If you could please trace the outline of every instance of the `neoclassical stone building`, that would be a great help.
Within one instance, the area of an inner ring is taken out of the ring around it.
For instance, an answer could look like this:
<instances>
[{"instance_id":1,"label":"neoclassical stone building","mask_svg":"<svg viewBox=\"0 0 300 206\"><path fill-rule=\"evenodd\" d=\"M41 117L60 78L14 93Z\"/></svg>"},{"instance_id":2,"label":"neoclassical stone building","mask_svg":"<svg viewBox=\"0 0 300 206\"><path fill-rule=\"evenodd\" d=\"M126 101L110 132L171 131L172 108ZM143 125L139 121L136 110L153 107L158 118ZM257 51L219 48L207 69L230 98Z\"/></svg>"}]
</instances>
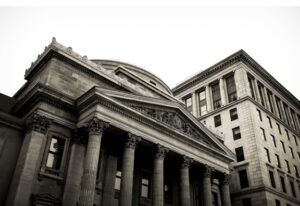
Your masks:
<instances>
[{"instance_id":1,"label":"neoclassical stone building","mask_svg":"<svg viewBox=\"0 0 300 206\"><path fill-rule=\"evenodd\" d=\"M167 85L154 75L138 67L120 62L104 60L91 60L74 52L71 47L65 47L54 40L50 44L25 73L26 84L12 97L0 95L0 205L12 206L45 205L134 206L141 205L166 206L208 206L217 205L230 206L229 182L230 178L229 164L235 160L235 156L222 142L219 138L193 116L183 104L175 98Z\"/></svg>"}]
</instances>

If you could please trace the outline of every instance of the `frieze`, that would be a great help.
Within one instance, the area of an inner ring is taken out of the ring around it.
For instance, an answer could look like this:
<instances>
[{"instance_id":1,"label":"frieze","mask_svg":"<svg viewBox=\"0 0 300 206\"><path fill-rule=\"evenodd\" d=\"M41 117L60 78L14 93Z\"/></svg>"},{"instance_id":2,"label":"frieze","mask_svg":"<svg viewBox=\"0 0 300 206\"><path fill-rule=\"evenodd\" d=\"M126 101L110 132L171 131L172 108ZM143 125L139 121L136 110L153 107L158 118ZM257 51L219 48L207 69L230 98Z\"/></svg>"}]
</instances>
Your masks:
<instances>
[{"instance_id":1,"label":"frieze","mask_svg":"<svg viewBox=\"0 0 300 206\"><path fill-rule=\"evenodd\" d=\"M34 131L40 132L42 133L46 133L47 130L52 122L52 121L44 116L40 115L36 113L34 113L25 121L26 129L27 127L27 132Z\"/></svg>"}]
</instances>

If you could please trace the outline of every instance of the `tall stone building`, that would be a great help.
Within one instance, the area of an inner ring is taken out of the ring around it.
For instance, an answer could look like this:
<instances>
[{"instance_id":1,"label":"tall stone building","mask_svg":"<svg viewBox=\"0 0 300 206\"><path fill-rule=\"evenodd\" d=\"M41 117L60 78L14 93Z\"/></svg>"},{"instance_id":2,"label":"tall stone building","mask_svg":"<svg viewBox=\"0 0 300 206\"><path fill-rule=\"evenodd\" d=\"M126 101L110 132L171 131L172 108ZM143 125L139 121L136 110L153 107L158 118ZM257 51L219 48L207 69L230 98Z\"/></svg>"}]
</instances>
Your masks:
<instances>
[{"instance_id":1,"label":"tall stone building","mask_svg":"<svg viewBox=\"0 0 300 206\"><path fill-rule=\"evenodd\" d=\"M300 102L263 68L245 52L241 50L207 69L199 73L172 89L174 95L185 103L190 112L211 131L218 135L221 141L235 153L237 161L231 164L232 178L230 185L232 205L241 206L293 206L300 205L300 180L299 176L300 164Z\"/></svg>"},{"instance_id":2,"label":"tall stone building","mask_svg":"<svg viewBox=\"0 0 300 206\"><path fill-rule=\"evenodd\" d=\"M194 117L181 102L176 99L166 84L154 75L138 67L120 62L104 60L91 60L74 52L71 47L65 47L54 40L50 44L25 73L26 82L13 97L0 96L0 205L12 206L45 205L129 206L134 205L175 206L180 205L184 206L217 205L230 206L229 181L230 165L235 159L234 153L223 144L218 137ZM242 103L243 110L247 111L246 107L250 103ZM246 95L246 89L241 90L239 95ZM263 173L262 169L257 165L258 173ZM294 162L289 159L292 171ZM297 149L293 145L295 156ZM287 126L292 136L292 129ZM245 84L242 79L240 87ZM288 153L288 142L285 140ZM238 113L240 119L242 114ZM295 112L299 112L293 107Z\"/></svg>"}]
</instances>

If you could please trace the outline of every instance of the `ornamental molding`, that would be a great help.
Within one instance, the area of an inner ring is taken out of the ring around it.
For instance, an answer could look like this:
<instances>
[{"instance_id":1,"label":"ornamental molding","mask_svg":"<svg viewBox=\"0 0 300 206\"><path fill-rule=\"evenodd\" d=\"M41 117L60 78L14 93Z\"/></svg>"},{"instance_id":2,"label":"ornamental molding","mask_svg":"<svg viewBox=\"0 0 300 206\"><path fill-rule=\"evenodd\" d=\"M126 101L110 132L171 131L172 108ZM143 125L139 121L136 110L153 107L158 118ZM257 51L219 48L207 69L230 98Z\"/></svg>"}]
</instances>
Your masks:
<instances>
[{"instance_id":1,"label":"ornamental molding","mask_svg":"<svg viewBox=\"0 0 300 206\"><path fill-rule=\"evenodd\" d=\"M48 131L47 130L52 122L52 120L48 119L48 118L37 113L33 113L27 120L26 118L25 124L27 129L27 133L34 131L39 132L44 134Z\"/></svg>"},{"instance_id":2,"label":"ornamental molding","mask_svg":"<svg viewBox=\"0 0 300 206\"><path fill-rule=\"evenodd\" d=\"M94 134L103 134L103 132L104 132L107 127L108 129L109 123L101 120L96 117L93 117L91 120L86 123L86 126L88 130L89 134L89 135Z\"/></svg>"},{"instance_id":3,"label":"ornamental molding","mask_svg":"<svg viewBox=\"0 0 300 206\"><path fill-rule=\"evenodd\" d=\"M204 168L204 174L203 172L204 177L209 177L210 178L212 174L215 170L215 168L208 165L205 165Z\"/></svg>"},{"instance_id":4,"label":"ornamental molding","mask_svg":"<svg viewBox=\"0 0 300 206\"><path fill-rule=\"evenodd\" d=\"M183 156L181 167L182 169L186 169L190 168L190 167L194 160L192 158L185 156Z\"/></svg>"},{"instance_id":5,"label":"ornamental molding","mask_svg":"<svg viewBox=\"0 0 300 206\"><path fill-rule=\"evenodd\" d=\"M158 159L163 160L168 152L169 152L169 149L159 144L157 144L156 149L157 149L155 154L155 158Z\"/></svg>"},{"instance_id":6,"label":"ornamental molding","mask_svg":"<svg viewBox=\"0 0 300 206\"><path fill-rule=\"evenodd\" d=\"M137 145L141 140L141 137L138 136L134 134L130 133L128 133L127 136L127 138L125 142L125 147L128 148L135 149Z\"/></svg>"},{"instance_id":7,"label":"ornamental molding","mask_svg":"<svg viewBox=\"0 0 300 206\"><path fill-rule=\"evenodd\" d=\"M227 173L224 173L224 176L222 181L222 185L228 185L229 184L232 177L232 175Z\"/></svg>"}]
</instances>

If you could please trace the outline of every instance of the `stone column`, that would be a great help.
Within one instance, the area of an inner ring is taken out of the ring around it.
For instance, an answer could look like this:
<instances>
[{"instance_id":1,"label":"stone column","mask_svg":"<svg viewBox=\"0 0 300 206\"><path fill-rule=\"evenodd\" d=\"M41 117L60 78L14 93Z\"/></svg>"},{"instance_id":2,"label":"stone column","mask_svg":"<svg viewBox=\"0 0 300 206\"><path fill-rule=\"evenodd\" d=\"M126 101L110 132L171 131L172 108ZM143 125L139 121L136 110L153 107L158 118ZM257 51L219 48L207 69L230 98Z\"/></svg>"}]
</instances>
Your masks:
<instances>
[{"instance_id":1,"label":"stone column","mask_svg":"<svg viewBox=\"0 0 300 206\"><path fill-rule=\"evenodd\" d=\"M210 112L212 110L211 99L210 87L208 84L205 88L206 98L207 108L207 112Z\"/></svg>"},{"instance_id":2,"label":"stone column","mask_svg":"<svg viewBox=\"0 0 300 206\"><path fill-rule=\"evenodd\" d=\"M189 174L189 170L190 166L193 161L194 160L188 157L184 156L183 157L183 161L181 165L180 174L180 205L183 206L189 206L191 205L190 194L190 189Z\"/></svg>"},{"instance_id":3,"label":"stone column","mask_svg":"<svg viewBox=\"0 0 300 206\"><path fill-rule=\"evenodd\" d=\"M32 192L33 188L33 184L37 179L38 174L40 171L40 165L43 156L47 138L46 134L50 124L51 124L51 120L47 119L47 118L36 113L33 113L25 122L27 130L21 149L11 184L6 202L6 205L9 206L13 205L24 206L30 205L30 199Z\"/></svg>"},{"instance_id":4,"label":"stone column","mask_svg":"<svg viewBox=\"0 0 300 206\"><path fill-rule=\"evenodd\" d=\"M85 151L85 146L87 141L87 137L85 137L77 131L75 131L71 140L71 148L70 159L68 165L68 170L66 180L63 197L63 205L70 206L76 205L79 199L80 194L81 178L83 174L84 161Z\"/></svg>"},{"instance_id":5,"label":"stone column","mask_svg":"<svg viewBox=\"0 0 300 206\"><path fill-rule=\"evenodd\" d=\"M136 145L141 141L141 138L133 134L129 133L128 134L128 138L126 142L125 143L124 152L123 150L122 169L121 189L120 194L120 206L132 206L132 198L133 178L134 162Z\"/></svg>"},{"instance_id":6,"label":"stone column","mask_svg":"<svg viewBox=\"0 0 300 206\"><path fill-rule=\"evenodd\" d=\"M225 87L224 80L225 79L221 78L219 80L220 93L221 99L221 104L222 106L226 105L226 96Z\"/></svg>"},{"instance_id":7,"label":"stone column","mask_svg":"<svg viewBox=\"0 0 300 206\"><path fill-rule=\"evenodd\" d=\"M224 173L224 177L222 182L221 185L221 192L222 202L222 206L231 206L230 195L229 184L231 177L231 175L229 174Z\"/></svg>"},{"instance_id":8,"label":"stone column","mask_svg":"<svg viewBox=\"0 0 300 206\"><path fill-rule=\"evenodd\" d=\"M211 175L214 170L214 168L207 165L205 165L205 169L203 175L203 190L204 198L203 196L204 201L204 205L207 206L212 206L212 199L211 182Z\"/></svg>"},{"instance_id":9,"label":"stone column","mask_svg":"<svg viewBox=\"0 0 300 206\"><path fill-rule=\"evenodd\" d=\"M153 177L153 206L163 206L164 204L164 160L165 156L169 150L169 149L166 148L160 145L157 145L157 149L154 160Z\"/></svg>"},{"instance_id":10,"label":"stone column","mask_svg":"<svg viewBox=\"0 0 300 206\"><path fill-rule=\"evenodd\" d=\"M196 117L200 116L198 114L198 110L197 97L196 92L193 92L192 95L192 114Z\"/></svg>"},{"instance_id":11,"label":"stone column","mask_svg":"<svg viewBox=\"0 0 300 206\"><path fill-rule=\"evenodd\" d=\"M93 206L96 181L97 172L99 157L100 153L101 141L104 131L108 126L108 123L102 121L95 117L93 117L91 121L87 123L89 134L87 149L86 154L83 174L82 179L80 195L79 200L79 205L82 206Z\"/></svg>"},{"instance_id":12,"label":"stone column","mask_svg":"<svg viewBox=\"0 0 300 206\"><path fill-rule=\"evenodd\" d=\"M256 93L257 102L260 103L261 103L261 99L258 88L257 81L258 80L253 79L254 87L254 89Z\"/></svg>"}]
</instances>

